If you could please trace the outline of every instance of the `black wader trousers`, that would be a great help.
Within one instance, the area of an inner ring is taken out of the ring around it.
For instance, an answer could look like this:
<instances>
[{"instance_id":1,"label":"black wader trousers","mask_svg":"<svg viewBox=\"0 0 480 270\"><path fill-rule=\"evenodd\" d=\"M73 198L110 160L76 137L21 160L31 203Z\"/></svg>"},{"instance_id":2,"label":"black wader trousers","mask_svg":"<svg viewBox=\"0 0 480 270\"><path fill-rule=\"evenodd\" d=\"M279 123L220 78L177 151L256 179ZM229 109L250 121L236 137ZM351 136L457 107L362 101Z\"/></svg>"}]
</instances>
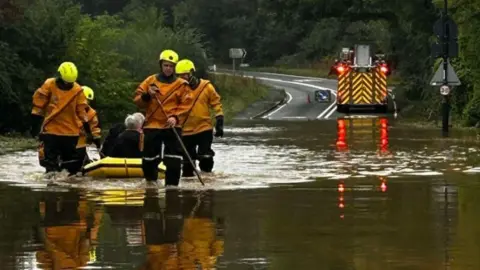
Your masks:
<instances>
[{"instance_id":1,"label":"black wader trousers","mask_svg":"<svg viewBox=\"0 0 480 270\"><path fill-rule=\"evenodd\" d=\"M181 204L181 197L178 190L167 190L165 196L165 204L162 208L157 192L153 192L147 191L144 200L143 211L143 219L145 239L145 243L147 246L154 245L172 245L177 243L183 227L183 218L181 214L182 205Z\"/></svg>"},{"instance_id":2,"label":"black wader trousers","mask_svg":"<svg viewBox=\"0 0 480 270\"><path fill-rule=\"evenodd\" d=\"M79 171L77 163L76 147L78 140L79 136L64 136L48 134L43 134L42 139L44 143L44 153L45 157L43 163L45 164L46 172L59 171L66 169L71 175L75 174Z\"/></svg>"},{"instance_id":3,"label":"black wader trousers","mask_svg":"<svg viewBox=\"0 0 480 270\"><path fill-rule=\"evenodd\" d=\"M193 161L198 160L201 171L206 172L211 172L213 168L214 164L213 158L215 154L211 147L213 142L213 130L208 130L196 134L183 136L182 138L185 146ZM194 169L188 160L188 158L184 157L183 172L183 176L186 177L194 176Z\"/></svg>"},{"instance_id":4,"label":"black wader trousers","mask_svg":"<svg viewBox=\"0 0 480 270\"><path fill-rule=\"evenodd\" d=\"M182 155L182 149L180 143L171 128L164 129L144 129L144 145L142 163L142 168L146 181L156 181L158 178L158 166L162 159L161 155L162 149L162 143L164 146L164 151L163 162L166 167L165 178L165 185L171 185L178 186L181 174L181 167L183 158ZM181 137L181 129L176 127L177 132Z\"/></svg>"},{"instance_id":5,"label":"black wader trousers","mask_svg":"<svg viewBox=\"0 0 480 270\"><path fill-rule=\"evenodd\" d=\"M76 153L75 170L80 171L82 171L84 166L92 162L93 161L89 158L86 147L82 147L80 148L76 148Z\"/></svg>"}]
</instances>

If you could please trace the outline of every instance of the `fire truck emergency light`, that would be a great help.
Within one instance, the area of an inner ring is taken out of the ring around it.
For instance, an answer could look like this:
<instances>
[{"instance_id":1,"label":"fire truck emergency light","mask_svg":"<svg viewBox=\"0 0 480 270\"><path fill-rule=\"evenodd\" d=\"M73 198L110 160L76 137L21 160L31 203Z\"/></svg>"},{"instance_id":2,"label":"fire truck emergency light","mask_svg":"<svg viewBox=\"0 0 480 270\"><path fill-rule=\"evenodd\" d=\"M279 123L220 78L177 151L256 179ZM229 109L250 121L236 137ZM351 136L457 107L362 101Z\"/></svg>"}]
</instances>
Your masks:
<instances>
[{"instance_id":1,"label":"fire truck emergency light","mask_svg":"<svg viewBox=\"0 0 480 270\"><path fill-rule=\"evenodd\" d=\"M380 69L385 75L388 71L388 68L384 65L380 67Z\"/></svg>"}]
</instances>

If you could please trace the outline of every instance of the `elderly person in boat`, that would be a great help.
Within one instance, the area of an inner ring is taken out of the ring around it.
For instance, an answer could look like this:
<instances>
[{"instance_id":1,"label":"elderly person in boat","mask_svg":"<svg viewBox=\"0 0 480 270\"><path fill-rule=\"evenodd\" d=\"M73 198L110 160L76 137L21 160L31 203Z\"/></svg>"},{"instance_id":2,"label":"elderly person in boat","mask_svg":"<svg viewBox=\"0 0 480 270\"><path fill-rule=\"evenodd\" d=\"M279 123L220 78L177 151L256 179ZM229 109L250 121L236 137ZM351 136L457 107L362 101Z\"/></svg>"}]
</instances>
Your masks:
<instances>
[{"instance_id":1,"label":"elderly person in boat","mask_svg":"<svg viewBox=\"0 0 480 270\"><path fill-rule=\"evenodd\" d=\"M111 156L115 145L116 140L121 133L126 130L125 123L121 123L115 124L109 131L103 143L101 148L100 153L102 157Z\"/></svg>"},{"instance_id":2,"label":"elderly person in boat","mask_svg":"<svg viewBox=\"0 0 480 270\"><path fill-rule=\"evenodd\" d=\"M145 118L142 113L135 113L127 116L125 120L125 125L126 129L115 139L115 143L112 150L111 157L128 158L142 158L143 142L143 134L142 129Z\"/></svg>"}]
</instances>

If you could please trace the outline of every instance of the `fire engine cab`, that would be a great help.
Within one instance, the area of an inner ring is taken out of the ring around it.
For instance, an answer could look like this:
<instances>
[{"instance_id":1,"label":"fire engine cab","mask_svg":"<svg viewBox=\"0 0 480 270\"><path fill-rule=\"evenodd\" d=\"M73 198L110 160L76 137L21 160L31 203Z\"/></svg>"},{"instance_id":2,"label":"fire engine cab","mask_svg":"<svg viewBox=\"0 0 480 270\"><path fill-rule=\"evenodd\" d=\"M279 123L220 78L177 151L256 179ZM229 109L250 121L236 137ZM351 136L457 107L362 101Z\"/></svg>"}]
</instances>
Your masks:
<instances>
[{"instance_id":1,"label":"fire engine cab","mask_svg":"<svg viewBox=\"0 0 480 270\"><path fill-rule=\"evenodd\" d=\"M372 60L370 45L355 45L354 49L347 48L343 48L340 57L332 67L332 71L337 75L337 111L341 113L348 113L353 110L357 110L373 112L386 113L388 106L387 76L391 73L384 59L384 55L379 54L375 55Z\"/></svg>"}]
</instances>

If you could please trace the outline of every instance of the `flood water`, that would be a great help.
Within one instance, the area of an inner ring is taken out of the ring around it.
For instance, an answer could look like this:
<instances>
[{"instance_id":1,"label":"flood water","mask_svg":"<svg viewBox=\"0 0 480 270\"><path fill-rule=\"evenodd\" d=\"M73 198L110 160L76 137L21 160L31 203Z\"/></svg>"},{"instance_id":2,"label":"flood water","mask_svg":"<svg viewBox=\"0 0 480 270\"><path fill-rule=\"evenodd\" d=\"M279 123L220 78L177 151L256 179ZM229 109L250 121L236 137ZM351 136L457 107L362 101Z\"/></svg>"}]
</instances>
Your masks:
<instances>
[{"instance_id":1,"label":"flood water","mask_svg":"<svg viewBox=\"0 0 480 270\"><path fill-rule=\"evenodd\" d=\"M401 127L389 119L371 119L367 118L330 121L238 122L225 130L225 138L215 139L216 162L215 173L203 175L207 184L203 188L195 178L184 179L179 189L146 189L142 179L125 180L71 179L58 178L55 186L47 185L50 180L44 179L34 151L6 155L0 158L0 269L333 269L345 270L408 269L480 269L480 187L479 140L475 132L454 131L449 138L442 138L439 129Z\"/></svg>"}]
</instances>

